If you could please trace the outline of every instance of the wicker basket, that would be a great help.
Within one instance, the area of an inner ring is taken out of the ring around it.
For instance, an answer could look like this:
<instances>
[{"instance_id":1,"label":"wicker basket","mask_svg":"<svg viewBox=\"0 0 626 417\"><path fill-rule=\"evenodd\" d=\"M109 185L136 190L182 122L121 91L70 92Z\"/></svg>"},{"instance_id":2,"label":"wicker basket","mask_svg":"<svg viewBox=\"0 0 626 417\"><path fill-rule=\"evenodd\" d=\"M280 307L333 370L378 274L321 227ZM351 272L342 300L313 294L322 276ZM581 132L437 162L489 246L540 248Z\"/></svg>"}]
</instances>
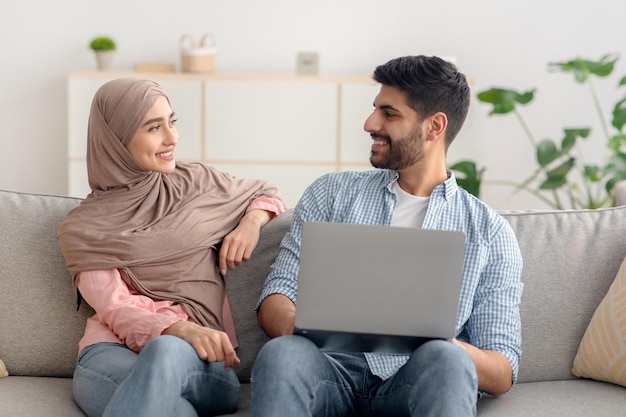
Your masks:
<instances>
[{"instance_id":1,"label":"wicker basket","mask_svg":"<svg viewBox=\"0 0 626 417\"><path fill-rule=\"evenodd\" d=\"M180 40L181 54L181 69L183 72L198 73L210 73L215 71L216 65L216 53L215 38L212 33L207 33L202 38L198 45L192 35L183 35Z\"/></svg>"}]
</instances>

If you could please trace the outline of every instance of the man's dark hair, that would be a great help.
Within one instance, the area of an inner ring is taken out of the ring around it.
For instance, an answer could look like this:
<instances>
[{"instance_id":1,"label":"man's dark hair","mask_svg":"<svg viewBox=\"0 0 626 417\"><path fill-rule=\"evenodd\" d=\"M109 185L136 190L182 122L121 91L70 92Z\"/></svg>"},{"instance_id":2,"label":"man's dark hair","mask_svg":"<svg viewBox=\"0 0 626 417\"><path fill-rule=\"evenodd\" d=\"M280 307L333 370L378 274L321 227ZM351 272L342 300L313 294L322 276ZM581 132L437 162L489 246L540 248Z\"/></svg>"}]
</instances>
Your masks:
<instances>
[{"instance_id":1,"label":"man's dark hair","mask_svg":"<svg viewBox=\"0 0 626 417\"><path fill-rule=\"evenodd\" d=\"M393 59L375 69L373 79L381 84L394 87L405 93L407 97L407 104L417 112L420 118L425 118L439 111L445 113L448 119L448 126L446 132L446 149L460 131L468 112L470 100L470 90L465 76L457 70L455 65L438 57L420 55L418 56L406 56Z\"/></svg>"}]
</instances>

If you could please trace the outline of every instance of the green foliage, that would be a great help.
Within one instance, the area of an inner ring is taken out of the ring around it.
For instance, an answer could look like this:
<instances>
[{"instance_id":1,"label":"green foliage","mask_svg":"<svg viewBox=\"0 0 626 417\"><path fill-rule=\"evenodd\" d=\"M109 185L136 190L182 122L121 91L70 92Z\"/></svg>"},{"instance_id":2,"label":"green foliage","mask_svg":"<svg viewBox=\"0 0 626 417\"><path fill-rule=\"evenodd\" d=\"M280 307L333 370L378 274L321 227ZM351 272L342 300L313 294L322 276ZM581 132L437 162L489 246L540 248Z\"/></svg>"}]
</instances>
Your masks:
<instances>
[{"instance_id":1,"label":"green foliage","mask_svg":"<svg viewBox=\"0 0 626 417\"><path fill-rule=\"evenodd\" d=\"M478 197L480 194L480 188L485 168L477 169L476 164L471 161L459 161L448 168L457 172L456 176L458 185L473 195Z\"/></svg>"},{"instance_id":2,"label":"green foliage","mask_svg":"<svg viewBox=\"0 0 626 417\"><path fill-rule=\"evenodd\" d=\"M566 72L570 72L574 75L575 81L581 84L586 83L591 75L594 75L598 77L606 77L611 74L618 59L619 58L610 54L606 54L600 58L600 60L596 62L580 58L566 62L554 63L550 63L549 67L557 71Z\"/></svg>"},{"instance_id":3,"label":"green foliage","mask_svg":"<svg viewBox=\"0 0 626 417\"><path fill-rule=\"evenodd\" d=\"M92 40L89 45L89 48L95 51L110 51L116 49L116 44L113 39L108 37L102 36L101 37L97 37Z\"/></svg>"},{"instance_id":4,"label":"green foliage","mask_svg":"<svg viewBox=\"0 0 626 417\"><path fill-rule=\"evenodd\" d=\"M616 183L626 179L626 133L624 129L626 122L626 95L615 104L612 113L611 126L615 131L611 131L601 107L592 81L592 77L605 78L612 74L618 57L608 54L595 61L578 58L570 61L550 63L548 68L563 73L571 73L577 83L587 84L603 130L603 135L591 136L592 131L590 127L563 128L563 136L559 141L550 139L536 141L517 107L528 104L533 100L535 89L521 92L503 88L492 88L478 93L477 97L481 102L492 105L489 115L503 115L511 113L515 115L535 150L536 167L526 180L519 184L514 184L517 189L528 191L555 209L574 208L584 208L591 209L613 205L614 201L613 189ZM595 140L604 141L597 146L605 147L605 154L601 164L591 165L585 163L579 145L582 140ZM464 181L474 182L473 189L479 190L481 178L469 178L466 171ZM626 76L619 81L616 88L626 85ZM569 204L563 204L561 199L565 195ZM462 161L452 166L464 165L467 161Z\"/></svg>"},{"instance_id":5,"label":"green foliage","mask_svg":"<svg viewBox=\"0 0 626 417\"><path fill-rule=\"evenodd\" d=\"M478 99L483 102L493 104L493 108L489 115L498 114L507 114L515 109L516 103L524 105L533 100L535 89L523 93L519 93L512 90L497 88L492 88L492 89L484 91L478 94Z\"/></svg>"}]
</instances>

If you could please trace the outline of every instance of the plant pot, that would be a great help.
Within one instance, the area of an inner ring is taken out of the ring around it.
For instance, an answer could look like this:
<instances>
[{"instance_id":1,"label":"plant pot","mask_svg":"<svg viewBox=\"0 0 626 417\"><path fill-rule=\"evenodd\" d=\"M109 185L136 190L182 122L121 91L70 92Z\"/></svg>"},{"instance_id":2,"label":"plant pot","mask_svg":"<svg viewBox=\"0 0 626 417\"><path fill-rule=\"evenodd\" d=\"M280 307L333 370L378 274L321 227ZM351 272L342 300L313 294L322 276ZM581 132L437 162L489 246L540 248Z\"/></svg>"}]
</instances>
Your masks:
<instances>
[{"instance_id":1,"label":"plant pot","mask_svg":"<svg viewBox=\"0 0 626 417\"><path fill-rule=\"evenodd\" d=\"M114 55L114 51L95 51L97 66L98 70L103 71L107 71L111 69L113 57Z\"/></svg>"}]
</instances>

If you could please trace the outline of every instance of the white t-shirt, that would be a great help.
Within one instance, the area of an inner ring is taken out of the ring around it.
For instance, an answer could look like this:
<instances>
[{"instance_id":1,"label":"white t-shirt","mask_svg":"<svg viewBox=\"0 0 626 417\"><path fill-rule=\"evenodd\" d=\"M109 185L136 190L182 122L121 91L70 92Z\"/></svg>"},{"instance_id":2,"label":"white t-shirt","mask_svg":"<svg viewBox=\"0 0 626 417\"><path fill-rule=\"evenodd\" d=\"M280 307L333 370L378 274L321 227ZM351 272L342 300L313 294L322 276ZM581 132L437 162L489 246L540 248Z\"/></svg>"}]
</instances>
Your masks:
<instances>
[{"instance_id":1,"label":"white t-shirt","mask_svg":"<svg viewBox=\"0 0 626 417\"><path fill-rule=\"evenodd\" d=\"M397 205L392 218L391 226L410 227L421 228L426 215L430 197L415 196L402 190L397 181L392 184L392 191L397 195Z\"/></svg>"}]
</instances>

